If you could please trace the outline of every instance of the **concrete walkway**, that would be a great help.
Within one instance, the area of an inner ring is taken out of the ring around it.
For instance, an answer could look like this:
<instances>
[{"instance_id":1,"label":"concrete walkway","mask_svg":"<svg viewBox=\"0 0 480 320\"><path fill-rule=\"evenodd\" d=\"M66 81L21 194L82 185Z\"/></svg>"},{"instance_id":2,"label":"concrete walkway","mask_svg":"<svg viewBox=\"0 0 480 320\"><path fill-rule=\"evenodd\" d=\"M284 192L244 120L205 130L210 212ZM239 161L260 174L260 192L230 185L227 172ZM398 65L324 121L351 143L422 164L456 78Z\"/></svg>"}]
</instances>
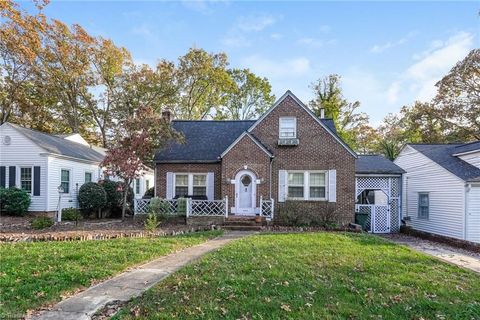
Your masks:
<instances>
[{"instance_id":1,"label":"concrete walkway","mask_svg":"<svg viewBox=\"0 0 480 320\"><path fill-rule=\"evenodd\" d=\"M415 250L432 256L449 263L465 268L469 269L480 274L480 254L444 244L415 237L401 234L387 234L382 236L399 244L406 245Z\"/></svg>"},{"instance_id":2,"label":"concrete walkway","mask_svg":"<svg viewBox=\"0 0 480 320\"><path fill-rule=\"evenodd\" d=\"M252 234L252 232L231 231L226 233L220 237L206 242L160 258L94 286L55 305L52 310L46 311L31 319L44 320L48 319L77 320L90 319L98 310L102 308L108 303L115 301L127 301L135 297L140 295L145 291L177 270L202 256L207 253L220 248L229 242L246 236Z\"/></svg>"}]
</instances>

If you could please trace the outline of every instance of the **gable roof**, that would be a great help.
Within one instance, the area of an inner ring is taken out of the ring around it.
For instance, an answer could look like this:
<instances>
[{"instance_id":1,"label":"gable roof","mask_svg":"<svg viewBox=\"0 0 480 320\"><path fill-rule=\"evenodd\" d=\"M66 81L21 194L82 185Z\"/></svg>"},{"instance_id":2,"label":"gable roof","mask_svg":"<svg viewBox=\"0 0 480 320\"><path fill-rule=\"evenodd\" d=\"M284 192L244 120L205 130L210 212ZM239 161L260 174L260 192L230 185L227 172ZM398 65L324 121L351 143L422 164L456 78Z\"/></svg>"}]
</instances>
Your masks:
<instances>
[{"instance_id":1,"label":"gable roof","mask_svg":"<svg viewBox=\"0 0 480 320\"><path fill-rule=\"evenodd\" d=\"M219 156L222 158L240 141L241 141L244 136L248 136L255 144L271 158L273 158L274 157L270 150L257 139L257 138L247 131L244 131L227 149Z\"/></svg>"},{"instance_id":2,"label":"gable roof","mask_svg":"<svg viewBox=\"0 0 480 320\"><path fill-rule=\"evenodd\" d=\"M287 90L286 93L275 102L272 107L263 114L248 130L250 132L260 123L267 117L269 113L273 111L280 103L288 97L290 97L310 115L330 134L351 154L357 159L357 155L336 133L336 129L334 133L330 126L323 121L319 118L300 100L289 90Z\"/></svg>"},{"instance_id":3,"label":"gable roof","mask_svg":"<svg viewBox=\"0 0 480 320\"><path fill-rule=\"evenodd\" d=\"M405 173L405 171L397 165L388 159L381 155L359 155L356 161L356 174L400 174Z\"/></svg>"},{"instance_id":4,"label":"gable roof","mask_svg":"<svg viewBox=\"0 0 480 320\"><path fill-rule=\"evenodd\" d=\"M480 169L460 159L454 155L456 152L456 148L465 144L407 144L411 147L456 176L465 181L472 181L480 179Z\"/></svg>"},{"instance_id":5,"label":"gable roof","mask_svg":"<svg viewBox=\"0 0 480 320\"><path fill-rule=\"evenodd\" d=\"M473 152L479 152L480 150L480 140L478 141L476 141L468 143L455 147L455 151L454 155L458 155L465 154Z\"/></svg>"},{"instance_id":6,"label":"gable roof","mask_svg":"<svg viewBox=\"0 0 480 320\"><path fill-rule=\"evenodd\" d=\"M49 153L77 159L95 162L99 162L103 161L104 155L101 154L88 146L65 139L55 135L49 134L34 130L25 128L11 123L7 123L12 127L29 139L34 143Z\"/></svg>"},{"instance_id":7,"label":"gable roof","mask_svg":"<svg viewBox=\"0 0 480 320\"><path fill-rule=\"evenodd\" d=\"M155 154L154 161L158 163L165 162L218 162L221 154L244 132L255 122L251 120L236 121L232 120L228 121L204 120L193 121L185 120L172 120L172 128L184 135L185 143L181 144L174 142L169 144L163 149Z\"/></svg>"}]
</instances>

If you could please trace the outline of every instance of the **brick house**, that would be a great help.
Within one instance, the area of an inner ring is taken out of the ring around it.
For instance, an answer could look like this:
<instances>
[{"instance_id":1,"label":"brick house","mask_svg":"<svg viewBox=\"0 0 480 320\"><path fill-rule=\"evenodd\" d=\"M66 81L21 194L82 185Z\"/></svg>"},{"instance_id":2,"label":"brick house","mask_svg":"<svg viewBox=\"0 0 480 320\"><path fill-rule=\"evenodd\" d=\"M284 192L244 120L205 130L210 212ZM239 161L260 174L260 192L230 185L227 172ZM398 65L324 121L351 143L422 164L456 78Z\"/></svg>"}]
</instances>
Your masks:
<instances>
[{"instance_id":1,"label":"brick house","mask_svg":"<svg viewBox=\"0 0 480 320\"><path fill-rule=\"evenodd\" d=\"M233 121L181 121L173 120L172 125L175 130L182 132L185 138L185 144L173 143L156 154L154 159L155 163L156 195L162 198L170 199L186 196L203 196L210 200L229 197L229 215L255 215L259 213L260 199L274 199L276 216L288 208L297 212L308 212L313 215L329 213L335 222L342 225L353 222L355 207L355 165L357 156L336 133L332 119L320 119L288 90L274 105L257 120Z\"/></svg>"}]
</instances>

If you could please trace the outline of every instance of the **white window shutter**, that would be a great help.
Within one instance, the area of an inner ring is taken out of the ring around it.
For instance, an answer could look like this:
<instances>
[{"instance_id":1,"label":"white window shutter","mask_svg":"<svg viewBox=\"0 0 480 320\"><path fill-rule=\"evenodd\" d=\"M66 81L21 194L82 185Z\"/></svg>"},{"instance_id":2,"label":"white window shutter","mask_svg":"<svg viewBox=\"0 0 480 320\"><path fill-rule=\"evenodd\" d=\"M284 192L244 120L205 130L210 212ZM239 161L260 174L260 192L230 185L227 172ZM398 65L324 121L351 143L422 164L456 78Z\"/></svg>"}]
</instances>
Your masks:
<instances>
[{"instance_id":1,"label":"white window shutter","mask_svg":"<svg viewBox=\"0 0 480 320\"><path fill-rule=\"evenodd\" d=\"M173 172L167 172L166 175L166 199L171 199L173 198L174 190L173 191L174 185L174 176Z\"/></svg>"},{"instance_id":2,"label":"white window shutter","mask_svg":"<svg viewBox=\"0 0 480 320\"><path fill-rule=\"evenodd\" d=\"M328 173L328 201L331 202L336 202L336 170L329 170Z\"/></svg>"},{"instance_id":3,"label":"white window shutter","mask_svg":"<svg viewBox=\"0 0 480 320\"><path fill-rule=\"evenodd\" d=\"M214 200L214 172L208 172L207 175L206 180L207 196L208 200Z\"/></svg>"},{"instance_id":4,"label":"white window shutter","mask_svg":"<svg viewBox=\"0 0 480 320\"><path fill-rule=\"evenodd\" d=\"M287 171L285 170L279 170L278 195L278 202L285 202L286 195L287 181Z\"/></svg>"}]
</instances>

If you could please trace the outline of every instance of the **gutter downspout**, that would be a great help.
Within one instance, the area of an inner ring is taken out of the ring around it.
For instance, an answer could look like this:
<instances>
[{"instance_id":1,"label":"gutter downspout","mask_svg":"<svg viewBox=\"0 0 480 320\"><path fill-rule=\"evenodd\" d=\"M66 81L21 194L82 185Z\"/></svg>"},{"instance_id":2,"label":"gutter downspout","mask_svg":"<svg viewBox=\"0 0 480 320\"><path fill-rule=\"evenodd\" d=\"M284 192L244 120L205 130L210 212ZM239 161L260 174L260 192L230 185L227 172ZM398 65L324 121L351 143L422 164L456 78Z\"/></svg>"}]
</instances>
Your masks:
<instances>
[{"instance_id":1,"label":"gutter downspout","mask_svg":"<svg viewBox=\"0 0 480 320\"><path fill-rule=\"evenodd\" d=\"M465 185L464 204L464 225L463 236L463 240L467 240L467 235L468 213L468 195L471 189L471 184L466 183Z\"/></svg>"},{"instance_id":2,"label":"gutter downspout","mask_svg":"<svg viewBox=\"0 0 480 320\"><path fill-rule=\"evenodd\" d=\"M270 158L269 169L269 198L272 199L272 170L274 157L272 157Z\"/></svg>"}]
</instances>

